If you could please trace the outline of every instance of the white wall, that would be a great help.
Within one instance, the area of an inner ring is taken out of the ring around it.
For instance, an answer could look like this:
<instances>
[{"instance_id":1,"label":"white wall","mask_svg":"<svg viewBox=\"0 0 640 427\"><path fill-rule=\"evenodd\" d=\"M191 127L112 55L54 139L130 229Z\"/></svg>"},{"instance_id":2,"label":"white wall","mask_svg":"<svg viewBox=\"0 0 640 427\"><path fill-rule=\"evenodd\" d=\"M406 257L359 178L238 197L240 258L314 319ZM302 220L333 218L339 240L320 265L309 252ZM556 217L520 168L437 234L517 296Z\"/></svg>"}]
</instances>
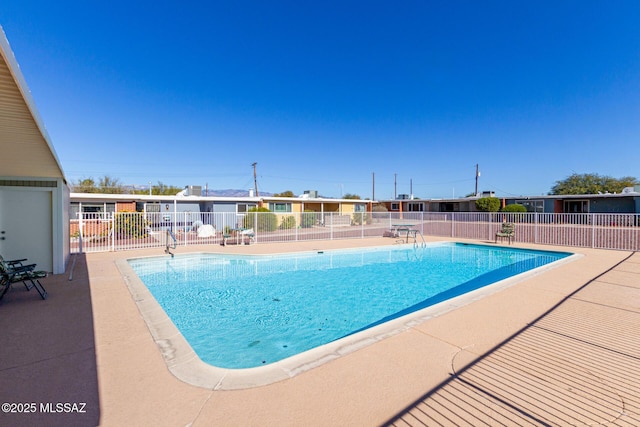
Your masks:
<instances>
[{"instance_id":1,"label":"white wall","mask_svg":"<svg viewBox=\"0 0 640 427\"><path fill-rule=\"evenodd\" d=\"M4 185L0 185L0 231L6 232L0 236L5 238L0 241L0 252L6 259L25 258L31 263L37 263L37 268L56 274L64 273L70 255L68 206L70 193L65 183L60 179L48 179L36 178L23 180L19 179L1 179Z\"/></svg>"}]
</instances>

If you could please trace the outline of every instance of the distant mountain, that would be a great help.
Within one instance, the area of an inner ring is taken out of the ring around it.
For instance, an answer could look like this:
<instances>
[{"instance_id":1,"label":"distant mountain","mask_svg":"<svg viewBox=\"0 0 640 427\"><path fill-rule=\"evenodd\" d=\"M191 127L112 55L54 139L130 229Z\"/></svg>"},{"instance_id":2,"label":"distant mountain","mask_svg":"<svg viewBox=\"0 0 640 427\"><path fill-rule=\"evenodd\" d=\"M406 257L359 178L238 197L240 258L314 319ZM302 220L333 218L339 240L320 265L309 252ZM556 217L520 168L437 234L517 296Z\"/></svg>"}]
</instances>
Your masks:
<instances>
[{"instance_id":1,"label":"distant mountain","mask_svg":"<svg viewBox=\"0 0 640 427\"><path fill-rule=\"evenodd\" d=\"M203 196L220 197L249 197L249 191L247 190L230 189L218 190L211 190L213 189L206 190L206 195L203 188L202 193ZM259 196L272 196L274 193L263 192L259 192Z\"/></svg>"}]
</instances>

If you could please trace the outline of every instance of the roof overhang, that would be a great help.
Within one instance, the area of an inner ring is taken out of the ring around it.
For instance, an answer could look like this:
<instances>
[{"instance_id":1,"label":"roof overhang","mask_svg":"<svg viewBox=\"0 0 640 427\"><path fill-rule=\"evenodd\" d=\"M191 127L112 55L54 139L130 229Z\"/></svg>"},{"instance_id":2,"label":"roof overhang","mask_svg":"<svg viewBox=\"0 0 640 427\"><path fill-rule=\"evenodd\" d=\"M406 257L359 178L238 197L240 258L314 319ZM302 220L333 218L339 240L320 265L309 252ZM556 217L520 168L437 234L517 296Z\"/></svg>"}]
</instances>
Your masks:
<instances>
[{"instance_id":1,"label":"roof overhang","mask_svg":"<svg viewBox=\"0 0 640 427\"><path fill-rule=\"evenodd\" d=\"M527 196L523 195L517 196L496 196L494 198L519 201L522 200L539 200L546 199L553 200L576 199L602 199L638 197L640 193L636 192L629 192L625 193L614 193L592 194L560 195L549 195ZM380 200L380 203L408 203L415 202L436 203L469 202L473 202L480 199L479 197L473 197L451 198L417 199L390 199Z\"/></svg>"},{"instance_id":2,"label":"roof overhang","mask_svg":"<svg viewBox=\"0 0 640 427\"><path fill-rule=\"evenodd\" d=\"M0 25L0 175L5 177L28 178L55 178L65 180L64 173L59 160L22 74L3 30Z\"/></svg>"},{"instance_id":3,"label":"roof overhang","mask_svg":"<svg viewBox=\"0 0 640 427\"><path fill-rule=\"evenodd\" d=\"M306 203L336 203L365 204L371 202L367 200L351 199L335 199L315 198L311 199L276 197L260 197L230 196L226 197L222 196L191 196L132 194L116 194L94 193L70 193L71 202L124 202L128 201L145 202L173 201L186 203L191 202L218 202L247 203L257 203L261 201L271 202L271 201L295 203L299 204Z\"/></svg>"}]
</instances>

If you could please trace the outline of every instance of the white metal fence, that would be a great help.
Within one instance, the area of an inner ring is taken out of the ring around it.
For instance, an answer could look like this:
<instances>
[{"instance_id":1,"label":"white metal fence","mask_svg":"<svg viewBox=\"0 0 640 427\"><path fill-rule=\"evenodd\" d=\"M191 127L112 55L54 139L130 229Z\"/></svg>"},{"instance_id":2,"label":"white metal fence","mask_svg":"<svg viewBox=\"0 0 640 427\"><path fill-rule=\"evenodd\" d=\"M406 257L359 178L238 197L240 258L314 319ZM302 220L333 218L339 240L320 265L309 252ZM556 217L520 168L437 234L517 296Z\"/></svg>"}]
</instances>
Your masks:
<instances>
[{"instance_id":1,"label":"white metal fence","mask_svg":"<svg viewBox=\"0 0 640 427\"><path fill-rule=\"evenodd\" d=\"M634 251L640 250L640 214L556 214L534 213L433 213L429 212L393 213L356 213L348 215L333 213L261 213L255 212L243 214L186 212L169 214L160 213L122 212L118 213L84 213L70 222L71 248L73 253L129 250L133 249L163 247L167 244L167 229L172 232L178 246L227 243L231 244L343 239L357 239L382 236L397 224L408 225L426 236L433 236L493 241L503 221L513 222L515 226L515 242ZM255 237L250 241L241 231L252 228Z\"/></svg>"}]
</instances>

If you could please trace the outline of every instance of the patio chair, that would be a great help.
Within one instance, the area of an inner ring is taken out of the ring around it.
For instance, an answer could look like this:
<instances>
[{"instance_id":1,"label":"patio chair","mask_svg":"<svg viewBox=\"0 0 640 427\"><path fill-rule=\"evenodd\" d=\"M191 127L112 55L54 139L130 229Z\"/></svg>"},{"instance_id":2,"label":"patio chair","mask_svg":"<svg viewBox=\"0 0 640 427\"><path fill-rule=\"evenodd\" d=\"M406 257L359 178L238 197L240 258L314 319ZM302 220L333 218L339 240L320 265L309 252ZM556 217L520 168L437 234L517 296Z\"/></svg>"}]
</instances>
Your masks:
<instances>
[{"instance_id":1,"label":"patio chair","mask_svg":"<svg viewBox=\"0 0 640 427\"><path fill-rule=\"evenodd\" d=\"M244 237L248 237L249 239L249 243L250 245L252 241L253 242L255 243L255 232L253 228L251 228L241 231L241 235L244 243Z\"/></svg>"},{"instance_id":2,"label":"patio chair","mask_svg":"<svg viewBox=\"0 0 640 427\"><path fill-rule=\"evenodd\" d=\"M501 242L504 238L508 238L509 244L511 244L515 234L515 224L508 222L503 222L500 231L496 232L495 239L496 244L500 238Z\"/></svg>"},{"instance_id":3,"label":"patio chair","mask_svg":"<svg viewBox=\"0 0 640 427\"><path fill-rule=\"evenodd\" d=\"M24 265L23 263L26 259L6 261L0 255L0 270L2 289L0 292L0 300L9 290L14 282L22 282L27 290L30 290L35 287L43 300L47 298L47 292L40 282L39 279L46 277L48 273L44 271L39 271L35 270L36 264Z\"/></svg>"},{"instance_id":4,"label":"patio chair","mask_svg":"<svg viewBox=\"0 0 640 427\"><path fill-rule=\"evenodd\" d=\"M9 281L5 280L5 276L1 274L0 279L0 301L1 301L5 294L9 291L11 284Z\"/></svg>"},{"instance_id":5,"label":"patio chair","mask_svg":"<svg viewBox=\"0 0 640 427\"><path fill-rule=\"evenodd\" d=\"M27 261L27 259L7 260L5 260L0 254L0 263L5 263L9 268L13 268L17 266L22 268L23 264L23 263Z\"/></svg>"},{"instance_id":6,"label":"patio chair","mask_svg":"<svg viewBox=\"0 0 640 427\"><path fill-rule=\"evenodd\" d=\"M28 261L26 260L28 259L5 260L3 256L1 254L0 257L0 271L7 270L12 270L16 268L24 267L24 262Z\"/></svg>"}]
</instances>

